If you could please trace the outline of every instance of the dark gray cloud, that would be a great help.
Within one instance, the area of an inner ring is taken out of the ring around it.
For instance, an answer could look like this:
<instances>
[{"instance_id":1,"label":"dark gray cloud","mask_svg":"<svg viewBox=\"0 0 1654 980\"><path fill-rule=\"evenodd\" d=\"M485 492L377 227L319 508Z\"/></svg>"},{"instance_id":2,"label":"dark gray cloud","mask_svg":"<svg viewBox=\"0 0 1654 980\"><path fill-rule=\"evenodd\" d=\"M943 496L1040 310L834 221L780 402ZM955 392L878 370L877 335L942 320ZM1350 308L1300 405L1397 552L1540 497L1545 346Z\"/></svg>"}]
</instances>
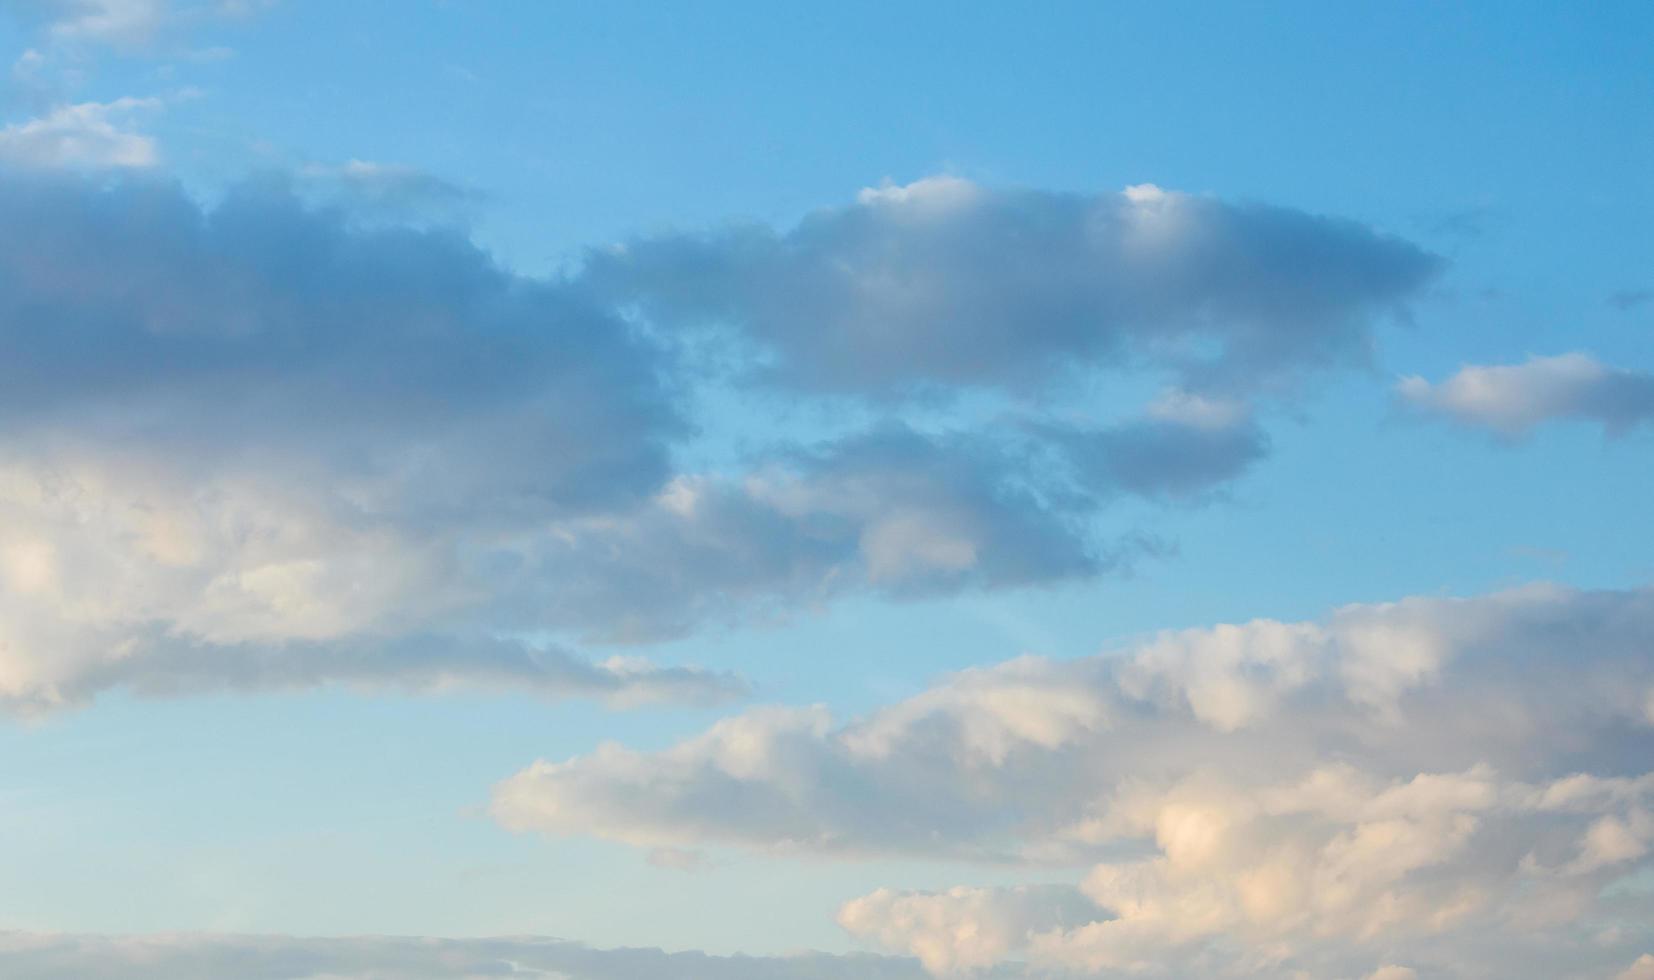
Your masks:
<instances>
[{"instance_id":1,"label":"dark gray cloud","mask_svg":"<svg viewBox=\"0 0 1654 980\"><path fill-rule=\"evenodd\" d=\"M1171 368L1204 386L1251 391L1304 367L1363 357L1373 316L1398 309L1439 269L1439 259L1407 243L1350 222L1260 205L1240 205L1143 186L1100 196L986 189L956 178L931 178L911 185L866 192L855 205L816 212L785 233L750 224L717 232L646 237L588 257L589 287L659 323L732 328L760 341L772 357L765 372L779 382L814 390L891 394L926 385L1027 386L1067 369L1103 366Z\"/></svg>"}]
</instances>

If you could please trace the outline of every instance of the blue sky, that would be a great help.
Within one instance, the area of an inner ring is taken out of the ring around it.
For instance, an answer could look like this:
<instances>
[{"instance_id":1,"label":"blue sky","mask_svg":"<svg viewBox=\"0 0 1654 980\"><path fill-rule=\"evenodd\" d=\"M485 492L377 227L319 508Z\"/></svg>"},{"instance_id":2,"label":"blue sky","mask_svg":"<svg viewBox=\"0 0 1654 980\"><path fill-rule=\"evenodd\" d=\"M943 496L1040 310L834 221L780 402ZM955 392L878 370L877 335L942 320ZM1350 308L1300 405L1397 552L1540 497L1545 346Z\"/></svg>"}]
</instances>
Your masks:
<instances>
[{"instance_id":1,"label":"blue sky","mask_svg":"<svg viewBox=\"0 0 1654 980\"><path fill-rule=\"evenodd\" d=\"M1131 972L1146 961L1201 975L1336 977L1654 976L1654 869L1654 519L1654 13L1645 4L1135 4L961 5L17 0L0 7L0 347L0 575L0 973L137 976L124 936L187 933L162 945L210 977L208 945L260 934L268 977L486 975L501 963L583 978L674 968L463 944L441 966L355 936L546 936L588 945L794 958L710 966L826 976ZM1360 805L1315 809L1313 832L1259 803L1329 771ZM1142 855L1170 913L1127 907L1109 883ZM1382 832L1407 836L1370 881L1332 858ZM1383 790L1453 781L1462 802L1400 809ZM1559 781L1585 774L1605 802L1561 807ZM1447 926L1412 920L1409 901L1467 909ZM1338 901L1391 905L1392 920L1361 922ZM936 814L899 791L935 776ZM1194 888L1240 899L1203 919ZM1313 892L1341 874L1356 900Z\"/></svg>"}]
</instances>

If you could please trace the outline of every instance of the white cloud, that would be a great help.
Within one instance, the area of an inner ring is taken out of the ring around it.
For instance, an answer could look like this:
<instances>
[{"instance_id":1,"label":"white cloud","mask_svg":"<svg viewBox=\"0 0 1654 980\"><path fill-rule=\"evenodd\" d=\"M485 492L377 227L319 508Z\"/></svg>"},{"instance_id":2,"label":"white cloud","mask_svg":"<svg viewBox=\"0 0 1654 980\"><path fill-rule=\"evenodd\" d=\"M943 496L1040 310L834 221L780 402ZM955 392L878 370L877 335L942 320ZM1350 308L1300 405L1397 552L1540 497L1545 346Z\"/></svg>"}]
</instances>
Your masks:
<instances>
[{"instance_id":1,"label":"white cloud","mask_svg":"<svg viewBox=\"0 0 1654 980\"><path fill-rule=\"evenodd\" d=\"M1643 954L1627 969L1617 975L1616 980L1654 980L1654 954Z\"/></svg>"},{"instance_id":2,"label":"white cloud","mask_svg":"<svg viewBox=\"0 0 1654 980\"><path fill-rule=\"evenodd\" d=\"M1318 623L1256 623L1163 633L1120 653L1062 663L1030 656L952 676L925 693L840 726L821 708L762 708L734 716L662 752L638 752L614 744L563 762L539 762L497 786L492 813L512 829L603 837L643 847L739 846L770 854L931 857L1071 869L1079 883L1037 893L968 887L940 893L884 890L846 905L840 921L853 933L952 973L1022 958L1055 969L1132 972L1153 965L1194 975L1365 974L1388 944L1401 943L1467 977L1487 944L1535 979L1613 951L1582 948L1572 936L1624 916L1604 886L1646 869L1654 839L1654 734L1643 705L1654 671L1654 592L1594 593L1534 586L1472 600L1424 599L1342 608ZM1649 940L1644 928L1619 943Z\"/></svg>"},{"instance_id":3,"label":"white cloud","mask_svg":"<svg viewBox=\"0 0 1654 980\"><path fill-rule=\"evenodd\" d=\"M838 923L850 933L910 952L932 974L976 973L1000 965L1012 951L1026 948L1036 930L1046 930L1069 919L1083 921L1087 913L1084 901L1067 888L1052 886L1026 886L1004 889L956 888L939 894L903 894L884 889L846 903L839 911Z\"/></svg>"},{"instance_id":4,"label":"white cloud","mask_svg":"<svg viewBox=\"0 0 1654 980\"><path fill-rule=\"evenodd\" d=\"M1418 376L1405 377L1398 385L1399 394L1411 404L1466 425L1487 429L1509 439L1524 436L1540 425L1553 420L1574 419L1599 423L1609 435L1621 434L1654 418L1654 374L1606 366L1588 355L1578 352L1549 357L1531 357L1521 365L1467 365L1448 379L1433 384Z\"/></svg>"},{"instance_id":5,"label":"white cloud","mask_svg":"<svg viewBox=\"0 0 1654 980\"><path fill-rule=\"evenodd\" d=\"M167 30L208 20L244 17L271 5L275 0L191 0L181 3L174 0L8 0L0 6L43 26L48 35L59 43L95 43L135 49L147 44Z\"/></svg>"},{"instance_id":6,"label":"white cloud","mask_svg":"<svg viewBox=\"0 0 1654 980\"><path fill-rule=\"evenodd\" d=\"M0 164L29 168L112 168L135 169L154 167L159 161L159 151L154 138L129 128L132 115L160 108L161 100L152 98L123 98L107 103L89 102L57 106L41 117L5 126L0 132Z\"/></svg>"}]
</instances>

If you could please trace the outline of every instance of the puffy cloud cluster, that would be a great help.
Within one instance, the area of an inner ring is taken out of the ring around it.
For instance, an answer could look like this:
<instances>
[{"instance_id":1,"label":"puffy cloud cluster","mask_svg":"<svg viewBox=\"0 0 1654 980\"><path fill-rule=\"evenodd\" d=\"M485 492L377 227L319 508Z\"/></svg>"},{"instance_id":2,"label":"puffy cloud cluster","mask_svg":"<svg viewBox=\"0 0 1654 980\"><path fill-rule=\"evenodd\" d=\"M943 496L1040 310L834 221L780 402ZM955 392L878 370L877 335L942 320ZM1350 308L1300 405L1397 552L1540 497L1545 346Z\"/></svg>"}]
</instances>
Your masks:
<instances>
[{"instance_id":1,"label":"puffy cloud cluster","mask_svg":"<svg viewBox=\"0 0 1654 980\"><path fill-rule=\"evenodd\" d=\"M661 752L636 752L614 744L563 762L539 762L496 787L493 814L513 829L598 836L644 847L738 846L763 852L965 859L1075 870L1076 885L922 892L881 891L846 904L839 921L854 934L917 957L939 974L1021 959L1050 970L1102 975L1166 968L1185 975L1363 976L1408 951L1407 967L1442 976L1551 976L1618 959L1620 969L1649 941L1654 899L1636 877L1654 866L1654 593L1529 588L1475 599L1417 599L1340 609L1320 622L1256 622L1158 634L1127 650L1067 663L1028 657L952 676L925 693L839 726L822 708L749 710Z\"/></svg>"},{"instance_id":2,"label":"puffy cloud cluster","mask_svg":"<svg viewBox=\"0 0 1654 980\"><path fill-rule=\"evenodd\" d=\"M1103 574L1160 547L1154 534L1101 520L1115 497L1202 500L1263 457L1268 441L1245 399L1207 389L1172 389L1138 416L1094 423L1080 404L1053 419L933 414L920 426L900 401L863 386L866 427L800 441L776 434L737 462L686 469L698 443L694 395L715 378L696 347L710 318L739 344L839 371L855 360L876 380L999 386L1056 361L1200 373L1172 347L1219 348L1216 364L1252 363L1276 342L1283 372L1360 345L1368 319L1403 299L1435 265L1426 254L1344 222L1144 190L1096 198L992 191L949 179L881 190L766 238L759 258L724 255L703 276L649 258L731 246L753 230L634 243L564 279L535 279L503 268L454 228L365 221L348 210L310 205L288 180L248 182L207 208L167 182L36 173L0 175L0 669L0 705L28 709L81 701L116 683L151 692L335 682L420 690L468 682L630 700L731 691L730 678L594 665L549 642L639 642L680 634L704 623L778 618L855 591L902 598L1055 582ZM852 269L855 282L922 283L920 306L845 287L827 268ZM940 350L979 352L969 369L937 366ZM828 304L782 303L801 319L781 324L776 289ZM1005 274L1014 267L1060 269L1060 282ZM671 303L691 279L708 305ZM781 372L811 392L843 384ZM866 338L923 334L886 351ZM1012 356L1013 338L1026 335L1037 354ZM362 164L356 176L379 181L388 173ZM775 392L736 387L760 405Z\"/></svg>"},{"instance_id":3,"label":"puffy cloud cluster","mask_svg":"<svg viewBox=\"0 0 1654 980\"><path fill-rule=\"evenodd\" d=\"M1520 438L1548 421L1571 419L1599 423L1610 437L1620 435L1654 419L1654 373L1609 367L1588 355L1578 352L1549 357L1531 357L1521 365L1466 365L1451 377L1435 384L1415 375L1402 379L1397 390L1405 401L1421 409L1468 426L1483 428L1505 438Z\"/></svg>"},{"instance_id":4,"label":"puffy cloud cluster","mask_svg":"<svg viewBox=\"0 0 1654 980\"><path fill-rule=\"evenodd\" d=\"M1090 196L1026 190L992 190L958 178L940 177L864 192L854 205L815 212L788 232L743 225L715 233L657 236L589 256L590 287L638 309L651 320L687 326L734 327L764 344L767 374L782 382L810 389L890 395L927 385L1021 387L1078 366L1169 367L1202 384L1245 392L1303 367L1362 355L1373 315L1396 309L1435 273L1440 261L1415 247L1349 222L1259 205L1237 205L1142 185L1121 193Z\"/></svg>"}]
</instances>

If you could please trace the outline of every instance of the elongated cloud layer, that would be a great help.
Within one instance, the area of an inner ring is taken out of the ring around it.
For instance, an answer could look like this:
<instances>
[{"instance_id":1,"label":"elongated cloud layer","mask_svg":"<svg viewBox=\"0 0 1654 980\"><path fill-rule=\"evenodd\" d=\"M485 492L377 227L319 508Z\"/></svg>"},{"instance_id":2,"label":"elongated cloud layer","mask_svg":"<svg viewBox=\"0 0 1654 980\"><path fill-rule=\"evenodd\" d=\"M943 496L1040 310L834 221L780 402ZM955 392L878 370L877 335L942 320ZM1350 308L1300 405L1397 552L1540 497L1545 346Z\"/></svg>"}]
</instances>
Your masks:
<instances>
[{"instance_id":1,"label":"elongated cloud layer","mask_svg":"<svg viewBox=\"0 0 1654 980\"><path fill-rule=\"evenodd\" d=\"M1031 657L958 674L923 694L839 726L821 709L754 709L662 752L637 753L616 745L560 763L540 762L499 785L493 813L511 828L604 837L646 847L736 846L771 853L949 858L1073 869L1084 876L1067 891L958 889L937 894L883 891L846 904L839 921L853 933L918 957L940 974L1023 958L1050 969L1131 973L1154 965L1192 975L1367 975L1397 946L1439 975L1544 977L1613 954L1622 969L1650 940L1650 896L1628 883L1650 866L1654 834L1654 592L1593 593L1536 587L1469 600L1424 599L1340 609L1321 623L1260 622L1160 634L1121 654L1062 663ZM1594 932L1620 937L1595 951L1581 947Z\"/></svg>"},{"instance_id":2,"label":"elongated cloud layer","mask_svg":"<svg viewBox=\"0 0 1654 980\"><path fill-rule=\"evenodd\" d=\"M1353 223L1263 206L1244 206L1142 186L1100 197L988 189L957 178L941 177L865 192L853 206L817 212L787 232L747 225L712 234L653 237L590 256L588 278L599 293L638 305L646 316L666 323L733 327L760 340L773 358L769 373L784 383L820 390L889 394L917 385L1020 386L1077 365L1170 367L1207 383L1244 391L1303 367L1361 355L1372 316L1398 309L1439 267L1433 255Z\"/></svg>"},{"instance_id":3,"label":"elongated cloud layer","mask_svg":"<svg viewBox=\"0 0 1654 980\"><path fill-rule=\"evenodd\" d=\"M1268 440L1246 399L1173 387L1135 416L1095 420L1079 405L1062 417L912 423L896 401L865 399L866 426L801 443L778 435L734 462L688 470L702 423L688 408L709 377L689 315L656 301L681 286L678 270L629 260L679 246L646 243L566 279L534 279L504 269L457 231L362 221L345 210L311 207L282 179L245 183L205 208L169 182L3 174L0 181L0 672L0 705L23 711L82 702L111 685L158 693L342 683L416 691L473 683L630 701L724 695L740 687L732 678L630 665L619 672L566 652L571 642L648 642L715 623L773 620L855 592L903 598L1054 583L1102 575L1164 549L1151 528L1108 527L1108 504L1121 496L1204 501L1266 455ZM825 263L883 281L921 280L934 310L861 303L807 329L879 378L999 384L1043 359L1115 351L1165 367L1163 344L1219 342L1225 361L1253 361L1278 342L1283 372L1359 342L1369 317L1403 299L1435 264L1413 248L1342 222L1145 191L1093 199L932 182L877 192L768 243L772 256L696 278L708 287L766 295ZM1064 310L1050 308L1044 282L992 282L942 242L973 237L1002 264L1061 267ZM1028 332L1042 353L993 377L935 369L932 349L990 350ZM1150 302L1139 275L1114 267L1150 247L1169 249L1166 295ZM767 319L735 311L733 342L755 355L786 340ZM878 351L862 340L917 328L953 339ZM1302 248L1332 264L1291 271L1285 256Z\"/></svg>"},{"instance_id":4,"label":"elongated cloud layer","mask_svg":"<svg viewBox=\"0 0 1654 980\"><path fill-rule=\"evenodd\" d=\"M576 943L540 938L454 939L379 937L329 938L190 934L126 937L0 932L0 969L9 980L355 980L443 980L505 976L554 980L680 980L690 976L723 980L923 980L924 973L912 960L867 955L843 956L809 953L788 957L714 956L696 952L671 953L656 949L593 949Z\"/></svg>"},{"instance_id":5,"label":"elongated cloud layer","mask_svg":"<svg viewBox=\"0 0 1654 980\"><path fill-rule=\"evenodd\" d=\"M1413 405L1465 425L1483 428L1508 438L1524 436L1543 423L1560 420L1575 420L1599 423L1609 435L1619 435L1654 419L1654 374L1610 367L1585 354L1573 353L1550 357L1532 357L1520 365L1467 365L1442 382L1432 383L1416 375L1402 380L1397 387L1402 397Z\"/></svg>"}]
</instances>

